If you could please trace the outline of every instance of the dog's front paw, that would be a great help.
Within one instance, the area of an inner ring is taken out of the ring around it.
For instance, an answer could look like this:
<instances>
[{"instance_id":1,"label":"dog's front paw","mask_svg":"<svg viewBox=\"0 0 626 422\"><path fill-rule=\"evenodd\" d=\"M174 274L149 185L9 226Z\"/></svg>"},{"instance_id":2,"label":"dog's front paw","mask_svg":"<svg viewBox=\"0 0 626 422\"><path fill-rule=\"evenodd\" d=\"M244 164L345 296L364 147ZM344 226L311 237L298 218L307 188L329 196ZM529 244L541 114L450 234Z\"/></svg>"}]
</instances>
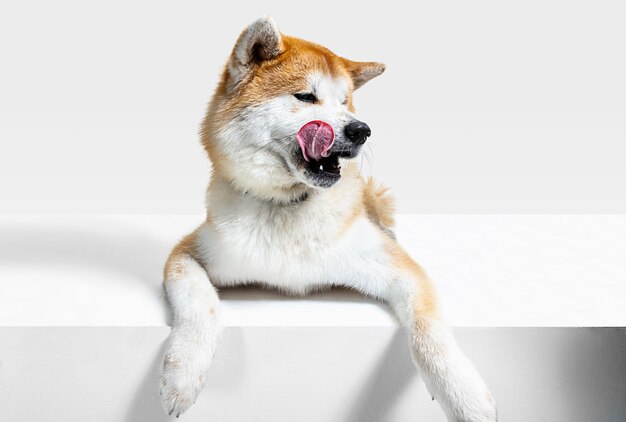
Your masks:
<instances>
[{"instance_id":1,"label":"dog's front paw","mask_svg":"<svg viewBox=\"0 0 626 422\"><path fill-rule=\"evenodd\" d=\"M458 355L456 360L451 360L447 363L455 369L449 373L447 377L442 379L440 384L433 384L434 399L439 401L450 422L497 422L498 418L496 404L494 399L487 386L471 363L463 355Z\"/></svg>"},{"instance_id":2,"label":"dog's front paw","mask_svg":"<svg viewBox=\"0 0 626 422\"><path fill-rule=\"evenodd\" d=\"M160 383L161 387L160 391L161 403L165 411L170 415L174 414L177 417L195 403L198 394L203 387L205 382L203 374L193 374L181 368L171 368L162 372Z\"/></svg>"},{"instance_id":3,"label":"dog's front paw","mask_svg":"<svg viewBox=\"0 0 626 422\"><path fill-rule=\"evenodd\" d=\"M193 340L174 334L171 338L164 356L160 384L160 390L161 404L166 412L177 417L194 404L199 393L206 383L206 378L212 356L210 348L202 347Z\"/></svg>"},{"instance_id":4,"label":"dog's front paw","mask_svg":"<svg viewBox=\"0 0 626 422\"><path fill-rule=\"evenodd\" d=\"M453 415L448 418L455 422L497 422L498 418L496 404L491 394L484 384L479 389L464 392L458 399L457 405Z\"/></svg>"}]
</instances>

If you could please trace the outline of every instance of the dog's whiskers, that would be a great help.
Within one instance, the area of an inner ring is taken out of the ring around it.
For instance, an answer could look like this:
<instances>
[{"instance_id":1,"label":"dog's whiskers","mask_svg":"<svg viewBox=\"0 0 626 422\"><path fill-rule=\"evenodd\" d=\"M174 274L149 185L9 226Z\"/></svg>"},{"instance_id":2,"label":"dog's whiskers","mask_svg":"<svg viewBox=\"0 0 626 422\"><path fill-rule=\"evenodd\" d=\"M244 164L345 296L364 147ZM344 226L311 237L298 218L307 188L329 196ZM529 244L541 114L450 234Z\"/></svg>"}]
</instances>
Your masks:
<instances>
[{"instance_id":1,"label":"dog's whiskers","mask_svg":"<svg viewBox=\"0 0 626 422\"><path fill-rule=\"evenodd\" d=\"M363 151L363 155L367 160L369 167L370 172L370 176L373 176L374 170L371 157L370 154L367 153L367 151ZM373 156L373 151L371 147L372 146L368 144L367 146L369 150L369 151Z\"/></svg>"}]
</instances>

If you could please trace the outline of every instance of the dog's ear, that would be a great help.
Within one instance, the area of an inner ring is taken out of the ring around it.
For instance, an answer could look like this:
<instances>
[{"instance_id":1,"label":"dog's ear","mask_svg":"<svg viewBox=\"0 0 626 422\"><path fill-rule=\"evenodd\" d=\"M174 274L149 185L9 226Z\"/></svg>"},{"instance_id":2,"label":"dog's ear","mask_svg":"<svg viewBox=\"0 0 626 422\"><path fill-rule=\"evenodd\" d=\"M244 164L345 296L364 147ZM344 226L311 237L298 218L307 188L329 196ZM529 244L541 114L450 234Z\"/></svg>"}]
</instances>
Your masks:
<instances>
[{"instance_id":1,"label":"dog's ear","mask_svg":"<svg viewBox=\"0 0 626 422\"><path fill-rule=\"evenodd\" d=\"M276 24L272 18L268 16L264 16L259 18L247 27L241 34L236 42L230 57L228 65L228 70L232 80L232 85L239 83L244 77L249 72L257 65L263 61L272 59L278 56L283 50L282 36Z\"/></svg>"},{"instance_id":2,"label":"dog's ear","mask_svg":"<svg viewBox=\"0 0 626 422\"><path fill-rule=\"evenodd\" d=\"M352 79L354 85L354 89L356 90L375 77L383 73L385 69L385 65L377 62L357 62L345 59L344 59L346 67Z\"/></svg>"}]
</instances>

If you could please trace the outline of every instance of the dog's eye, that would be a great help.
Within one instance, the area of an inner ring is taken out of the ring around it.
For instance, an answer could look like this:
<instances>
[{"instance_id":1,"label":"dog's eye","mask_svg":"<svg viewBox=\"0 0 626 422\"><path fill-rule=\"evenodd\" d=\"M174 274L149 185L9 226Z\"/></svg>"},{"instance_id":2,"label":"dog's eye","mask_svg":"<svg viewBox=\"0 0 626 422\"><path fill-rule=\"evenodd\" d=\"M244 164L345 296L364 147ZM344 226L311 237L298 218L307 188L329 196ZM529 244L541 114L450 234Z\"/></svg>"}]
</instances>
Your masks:
<instances>
[{"instance_id":1,"label":"dog's eye","mask_svg":"<svg viewBox=\"0 0 626 422\"><path fill-rule=\"evenodd\" d=\"M317 101L317 97L312 93L297 93L293 95L295 96L294 97L303 102L312 103L316 103Z\"/></svg>"}]
</instances>

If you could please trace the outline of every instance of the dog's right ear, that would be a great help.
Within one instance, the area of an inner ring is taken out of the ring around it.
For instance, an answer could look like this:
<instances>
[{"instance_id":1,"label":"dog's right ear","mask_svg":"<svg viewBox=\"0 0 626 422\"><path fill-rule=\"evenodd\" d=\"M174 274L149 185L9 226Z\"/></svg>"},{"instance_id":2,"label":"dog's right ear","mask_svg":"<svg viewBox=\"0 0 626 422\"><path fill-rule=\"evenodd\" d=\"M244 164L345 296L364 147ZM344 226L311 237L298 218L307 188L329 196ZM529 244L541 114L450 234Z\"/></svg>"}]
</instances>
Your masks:
<instances>
[{"instance_id":1,"label":"dog's right ear","mask_svg":"<svg viewBox=\"0 0 626 422\"><path fill-rule=\"evenodd\" d=\"M276 24L272 18L267 15L258 19L247 27L240 35L234 47L229 60L228 67L229 74L231 78L231 87L237 85L256 65L265 60L269 60L278 56L283 50L282 36Z\"/></svg>"}]
</instances>

